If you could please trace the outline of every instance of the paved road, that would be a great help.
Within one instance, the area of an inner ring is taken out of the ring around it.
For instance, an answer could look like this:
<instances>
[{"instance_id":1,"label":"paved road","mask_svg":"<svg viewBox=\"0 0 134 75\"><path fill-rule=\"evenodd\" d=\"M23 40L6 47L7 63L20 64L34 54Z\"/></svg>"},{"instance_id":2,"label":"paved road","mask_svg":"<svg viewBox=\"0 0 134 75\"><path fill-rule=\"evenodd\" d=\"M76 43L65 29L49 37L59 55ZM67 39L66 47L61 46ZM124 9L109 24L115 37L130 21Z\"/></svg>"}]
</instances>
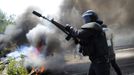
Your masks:
<instances>
[{"instance_id":1,"label":"paved road","mask_svg":"<svg viewBox=\"0 0 134 75\"><path fill-rule=\"evenodd\" d=\"M134 48L127 48L129 49L124 49L117 51L116 50L116 55L118 60L117 61L120 66L121 69L123 73L123 75L134 75ZM117 75L115 73L112 75Z\"/></svg>"},{"instance_id":2,"label":"paved road","mask_svg":"<svg viewBox=\"0 0 134 75\"><path fill-rule=\"evenodd\" d=\"M134 75L134 48L131 48L127 49L123 49L115 51L116 52L117 62L119 65L122 71L123 75ZM88 70L90 61L88 61L88 58L86 58L80 61L84 61L80 63L78 61L77 64L75 60L75 63L66 65L64 68L65 75L86 75ZM112 68L111 71L111 75L116 75L116 74Z\"/></svg>"},{"instance_id":3,"label":"paved road","mask_svg":"<svg viewBox=\"0 0 134 75\"><path fill-rule=\"evenodd\" d=\"M50 74L48 73L47 75L86 75L88 71L90 64L90 62L87 57L85 57L81 60L75 60L74 58L74 61L71 61L67 62L67 63L63 68L59 69L58 68L57 66L57 70L51 71ZM117 62L119 65L123 73L123 75L134 75L134 48L131 48L127 49L123 49L114 51L116 52ZM111 75L116 75L116 74L112 68L111 71Z\"/></svg>"}]
</instances>

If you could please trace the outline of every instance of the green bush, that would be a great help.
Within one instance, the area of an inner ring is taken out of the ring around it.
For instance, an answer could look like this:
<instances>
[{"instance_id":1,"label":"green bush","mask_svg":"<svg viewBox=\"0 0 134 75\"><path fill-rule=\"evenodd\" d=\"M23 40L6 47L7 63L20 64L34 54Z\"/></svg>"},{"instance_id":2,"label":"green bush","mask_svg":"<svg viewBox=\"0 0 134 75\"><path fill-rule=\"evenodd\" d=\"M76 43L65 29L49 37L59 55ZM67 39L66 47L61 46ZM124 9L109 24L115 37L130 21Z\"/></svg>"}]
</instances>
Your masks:
<instances>
[{"instance_id":1,"label":"green bush","mask_svg":"<svg viewBox=\"0 0 134 75\"><path fill-rule=\"evenodd\" d=\"M27 69L24 67L23 63L23 59L22 57L20 61L16 61L15 59L11 58L9 58L9 63L7 67L7 74L10 75L28 75Z\"/></svg>"},{"instance_id":2,"label":"green bush","mask_svg":"<svg viewBox=\"0 0 134 75\"><path fill-rule=\"evenodd\" d=\"M5 66L4 63L3 65L1 61L0 64L0 74L2 74L3 69L4 71Z\"/></svg>"}]
</instances>

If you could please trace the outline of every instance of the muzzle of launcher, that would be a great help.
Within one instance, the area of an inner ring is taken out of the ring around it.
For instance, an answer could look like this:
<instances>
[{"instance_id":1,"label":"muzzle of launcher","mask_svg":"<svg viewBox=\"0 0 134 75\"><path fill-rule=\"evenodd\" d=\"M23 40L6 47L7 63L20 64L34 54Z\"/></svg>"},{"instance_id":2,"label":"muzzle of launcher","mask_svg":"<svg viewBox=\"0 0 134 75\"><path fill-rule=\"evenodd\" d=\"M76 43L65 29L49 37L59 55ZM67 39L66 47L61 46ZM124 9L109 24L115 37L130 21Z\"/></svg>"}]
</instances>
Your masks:
<instances>
[{"instance_id":1,"label":"muzzle of launcher","mask_svg":"<svg viewBox=\"0 0 134 75\"><path fill-rule=\"evenodd\" d=\"M41 17L51 22L51 20L47 18L46 17L41 15L41 14L36 11L33 11L32 13L37 16L40 17Z\"/></svg>"},{"instance_id":2,"label":"muzzle of launcher","mask_svg":"<svg viewBox=\"0 0 134 75\"><path fill-rule=\"evenodd\" d=\"M43 16L39 13L35 11L32 12L32 13L37 16L40 17L41 17Z\"/></svg>"}]
</instances>

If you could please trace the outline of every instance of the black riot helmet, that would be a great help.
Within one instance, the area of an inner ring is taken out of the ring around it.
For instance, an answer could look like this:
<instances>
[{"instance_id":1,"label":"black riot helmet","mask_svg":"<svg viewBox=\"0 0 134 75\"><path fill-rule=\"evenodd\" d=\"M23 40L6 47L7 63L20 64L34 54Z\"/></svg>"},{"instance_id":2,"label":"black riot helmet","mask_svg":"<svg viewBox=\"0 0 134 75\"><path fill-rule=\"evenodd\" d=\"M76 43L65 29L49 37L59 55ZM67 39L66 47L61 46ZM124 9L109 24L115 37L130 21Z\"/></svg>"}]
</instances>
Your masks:
<instances>
[{"instance_id":1,"label":"black riot helmet","mask_svg":"<svg viewBox=\"0 0 134 75\"><path fill-rule=\"evenodd\" d=\"M98 15L92 10L88 10L82 14L82 18L83 18L85 23L94 22L96 22L98 19Z\"/></svg>"}]
</instances>

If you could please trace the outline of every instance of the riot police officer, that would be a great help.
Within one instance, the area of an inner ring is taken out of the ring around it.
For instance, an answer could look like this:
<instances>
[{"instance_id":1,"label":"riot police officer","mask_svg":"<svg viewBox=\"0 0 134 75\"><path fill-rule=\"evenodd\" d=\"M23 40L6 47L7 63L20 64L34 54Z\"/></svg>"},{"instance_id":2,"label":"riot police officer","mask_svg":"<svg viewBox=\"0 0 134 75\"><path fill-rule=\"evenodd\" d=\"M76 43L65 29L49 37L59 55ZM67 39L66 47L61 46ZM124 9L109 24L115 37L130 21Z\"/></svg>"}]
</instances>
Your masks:
<instances>
[{"instance_id":1,"label":"riot police officer","mask_svg":"<svg viewBox=\"0 0 134 75\"><path fill-rule=\"evenodd\" d=\"M114 47L112 46L114 46L113 41L113 34L110 28L106 27L108 26L104 24L102 24L102 27L106 35L107 41L108 46L109 54L110 63L113 68L117 74L118 75L122 75L121 69L120 68L116 61L116 56L114 51Z\"/></svg>"},{"instance_id":2,"label":"riot police officer","mask_svg":"<svg viewBox=\"0 0 134 75\"><path fill-rule=\"evenodd\" d=\"M77 30L72 27L68 25L67 27L66 25L66 28L71 34L72 35L78 39L79 39L80 48L79 52L80 52L85 56L89 56L90 61L91 59L91 64L90 66L88 75L110 75L110 68L108 54L108 47L105 34L102 29L102 28L99 23L95 22L98 20L98 16L93 10L89 10L85 12L84 12L82 16L83 19L85 24L81 26L81 29Z\"/></svg>"}]
</instances>

